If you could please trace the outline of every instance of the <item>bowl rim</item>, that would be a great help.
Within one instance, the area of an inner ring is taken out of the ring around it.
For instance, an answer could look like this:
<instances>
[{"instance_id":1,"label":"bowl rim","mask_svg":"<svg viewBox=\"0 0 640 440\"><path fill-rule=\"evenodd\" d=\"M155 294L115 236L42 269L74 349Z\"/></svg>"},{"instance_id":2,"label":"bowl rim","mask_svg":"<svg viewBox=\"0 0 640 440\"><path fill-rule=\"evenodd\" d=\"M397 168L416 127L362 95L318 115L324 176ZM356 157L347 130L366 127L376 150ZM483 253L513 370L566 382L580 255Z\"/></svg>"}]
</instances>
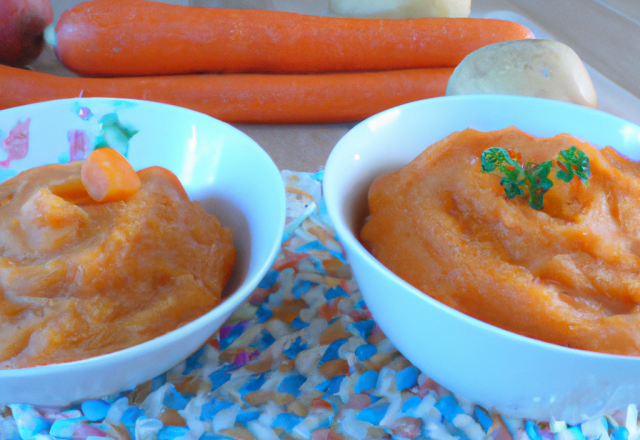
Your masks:
<instances>
[{"instance_id":1,"label":"bowl rim","mask_svg":"<svg viewBox=\"0 0 640 440\"><path fill-rule=\"evenodd\" d=\"M278 204L272 211L276 212L278 226L277 231L268 247L268 258L260 265L252 276L246 278L238 288L211 310L186 324L150 340L116 351L83 359L52 364L10 369L0 369L0 379L23 378L48 374L67 373L69 369L86 368L107 362L111 363L139 357L158 350L182 338L183 333L190 333L203 326L216 317L230 314L246 300L268 272L280 251L286 216L286 193L284 183L278 185L276 197ZM266 151L253 139L230 124L198 111L170 104L137 99L102 97L85 97L81 97L50 100L18 106L0 110L0 116L6 113L23 110L30 107L48 108L71 103L102 103L111 101L131 103L146 106L153 106L189 114L194 114L204 118L223 130L227 130L245 139L254 151L252 154L264 161L270 173L275 173L272 177L277 177L282 182L280 171Z\"/></svg>"},{"instance_id":2,"label":"bowl rim","mask_svg":"<svg viewBox=\"0 0 640 440\"><path fill-rule=\"evenodd\" d=\"M540 349L551 350L565 356L582 356L585 361L592 360L615 362L631 362L640 363L640 356L604 353L562 346L516 333L488 323L463 313L437 300L408 283L385 266L370 253L346 224L340 205L343 199L338 183L341 179L340 174L334 171L345 156L343 150L348 151L352 136L360 137L360 132L371 132L369 125L377 119L383 119L392 112L421 112L427 106L437 106L441 102L453 102L463 106L470 102L496 101L507 103L537 103L547 106L564 108L571 112L588 113L633 125L640 131L640 127L624 119L599 110L570 103L543 98L508 95L459 95L438 97L415 101L385 110L358 123L341 138L331 152L326 163L323 182L324 193L328 214L338 236L348 252L356 252L365 263L392 280L418 300L426 303L441 311L485 332L490 332L519 343L531 344ZM362 293L366 302L366 292Z\"/></svg>"}]
</instances>

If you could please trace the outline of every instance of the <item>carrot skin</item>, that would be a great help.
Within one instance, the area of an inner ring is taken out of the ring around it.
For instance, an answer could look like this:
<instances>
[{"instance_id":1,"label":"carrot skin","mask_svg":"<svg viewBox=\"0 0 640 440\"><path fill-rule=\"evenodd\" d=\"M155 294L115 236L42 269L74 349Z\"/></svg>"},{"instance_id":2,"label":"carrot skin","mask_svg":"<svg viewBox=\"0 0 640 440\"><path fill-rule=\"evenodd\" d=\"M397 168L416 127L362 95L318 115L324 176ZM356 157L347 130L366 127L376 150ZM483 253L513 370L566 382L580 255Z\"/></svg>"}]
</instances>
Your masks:
<instances>
[{"instance_id":1,"label":"carrot skin","mask_svg":"<svg viewBox=\"0 0 640 440\"><path fill-rule=\"evenodd\" d=\"M322 17L276 11L224 9L181 6L145 0L96 0L79 4L63 13L56 27L56 54L66 67L83 76L121 76L179 74L206 72L266 72L275 73L365 71L439 67L455 67L466 55L486 45L502 41L533 38L531 31L519 24L501 20L465 18L432 18L408 20L359 19L335 17Z\"/></svg>"},{"instance_id":2,"label":"carrot skin","mask_svg":"<svg viewBox=\"0 0 640 440\"><path fill-rule=\"evenodd\" d=\"M230 123L313 123L358 121L389 108L409 102L444 95L453 68L416 69L373 72L284 75L254 74L215 74L112 78L70 78L23 70L0 65L0 109L55 99L79 97L106 97L148 100L190 108Z\"/></svg>"}]
</instances>

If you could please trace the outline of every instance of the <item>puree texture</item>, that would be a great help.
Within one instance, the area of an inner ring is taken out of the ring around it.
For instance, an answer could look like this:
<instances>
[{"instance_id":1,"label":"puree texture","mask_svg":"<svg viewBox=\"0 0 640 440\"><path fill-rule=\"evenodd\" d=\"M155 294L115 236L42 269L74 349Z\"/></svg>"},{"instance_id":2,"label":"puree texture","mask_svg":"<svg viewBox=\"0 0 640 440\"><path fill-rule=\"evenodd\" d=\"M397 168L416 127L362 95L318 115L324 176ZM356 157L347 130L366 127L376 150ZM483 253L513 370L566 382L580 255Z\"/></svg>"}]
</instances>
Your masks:
<instances>
[{"instance_id":1,"label":"puree texture","mask_svg":"<svg viewBox=\"0 0 640 440\"><path fill-rule=\"evenodd\" d=\"M369 251L383 264L407 282L436 299L468 315L510 331L559 345L592 351L629 355L640 355L640 164L622 157L609 147L599 150L566 134L544 139L531 136L512 127L503 130L485 133L470 129L455 133L429 147L406 167L376 179L369 190L370 219L361 230L361 239ZM486 148L497 147L520 152L523 163L551 160L561 151L575 146L590 157L592 176L587 187L576 178L569 183L556 180L554 172L549 176L555 185L544 196L544 208L540 212L531 208L526 198L507 199L499 176L480 173L480 156Z\"/></svg>"},{"instance_id":2,"label":"puree texture","mask_svg":"<svg viewBox=\"0 0 640 440\"><path fill-rule=\"evenodd\" d=\"M216 217L208 213L197 203L191 202L176 177L166 170L155 167L140 171L141 189L127 200L105 203L91 202L80 182L81 161L63 165L50 165L29 170L0 185L0 285L2 294L0 308L0 368L16 368L78 360L126 348L166 333L206 313L220 302L222 289L234 267L235 255L231 230L222 227Z\"/></svg>"}]
</instances>

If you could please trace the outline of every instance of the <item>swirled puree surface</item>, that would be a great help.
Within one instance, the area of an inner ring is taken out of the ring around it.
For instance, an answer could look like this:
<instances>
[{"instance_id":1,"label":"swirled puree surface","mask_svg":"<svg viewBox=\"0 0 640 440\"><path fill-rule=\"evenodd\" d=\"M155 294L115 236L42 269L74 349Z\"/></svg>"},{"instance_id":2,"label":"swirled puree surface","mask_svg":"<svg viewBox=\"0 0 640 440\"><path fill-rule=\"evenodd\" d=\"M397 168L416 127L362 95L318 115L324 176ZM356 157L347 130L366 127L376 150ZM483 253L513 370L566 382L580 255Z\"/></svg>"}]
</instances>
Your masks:
<instances>
[{"instance_id":1,"label":"swirled puree surface","mask_svg":"<svg viewBox=\"0 0 640 440\"><path fill-rule=\"evenodd\" d=\"M535 138L514 128L485 133L470 129L453 134L431 146L404 168L377 179L369 190L370 219L361 230L361 239L376 258L406 281L436 299L466 314L510 331L560 345L592 351L631 355L640 355L640 164L621 157L609 148L599 150L566 134L547 139ZM543 210L532 209L525 198L508 199L497 176L481 173L480 156L487 148L498 147L520 153L523 161L542 162L550 159L574 145L589 156L592 175L586 187L577 178L568 183L557 181L554 174L548 175L555 185L545 194Z\"/></svg>"},{"instance_id":2,"label":"swirled puree surface","mask_svg":"<svg viewBox=\"0 0 640 440\"><path fill-rule=\"evenodd\" d=\"M142 182L140 190L126 200L106 203L95 203L78 189L81 162L62 165L52 165L29 170L0 185L0 285L2 292L0 311L0 368L10 368L32 366L82 359L119 350L148 340L168 332L206 313L220 302L221 292L234 265L235 252L231 239L231 230L222 227L216 218L196 203L192 203L173 174L159 168L149 168L138 173Z\"/></svg>"}]
</instances>

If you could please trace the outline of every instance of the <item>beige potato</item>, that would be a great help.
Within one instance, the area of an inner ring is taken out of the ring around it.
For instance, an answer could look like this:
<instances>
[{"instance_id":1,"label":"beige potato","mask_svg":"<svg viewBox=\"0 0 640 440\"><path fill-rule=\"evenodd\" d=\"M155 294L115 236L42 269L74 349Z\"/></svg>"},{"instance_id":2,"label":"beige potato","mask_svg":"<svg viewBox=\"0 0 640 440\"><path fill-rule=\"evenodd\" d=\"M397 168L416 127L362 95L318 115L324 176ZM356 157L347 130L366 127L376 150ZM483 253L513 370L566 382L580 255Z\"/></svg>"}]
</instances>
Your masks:
<instances>
[{"instance_id":1,"label":"beige potato","mask_svg":"<svg viewBox=\"0 0 640 440\"><path fill-rule=\"evenodd\" d=\"M577 54L565 44L550 40L533 39L498 43L484 47L468 55L456 68L449 81L446 95L477 94L492 94L532 96L558 100L596 108L598 104L597 95L590 77L584 65Z\"/></svg>"},{"instance_id":2,"label":"beige potato","mask_svg":"<svg viewBox=\"0 0 640 440\"><path fill-rule=\"evenodd\" d=\"M432 17L469 17L471 5L471 0L329 0L329 8L331 13L335 15L344 17L367 18L406 19Z\"/></svg>"}]
</instances>

